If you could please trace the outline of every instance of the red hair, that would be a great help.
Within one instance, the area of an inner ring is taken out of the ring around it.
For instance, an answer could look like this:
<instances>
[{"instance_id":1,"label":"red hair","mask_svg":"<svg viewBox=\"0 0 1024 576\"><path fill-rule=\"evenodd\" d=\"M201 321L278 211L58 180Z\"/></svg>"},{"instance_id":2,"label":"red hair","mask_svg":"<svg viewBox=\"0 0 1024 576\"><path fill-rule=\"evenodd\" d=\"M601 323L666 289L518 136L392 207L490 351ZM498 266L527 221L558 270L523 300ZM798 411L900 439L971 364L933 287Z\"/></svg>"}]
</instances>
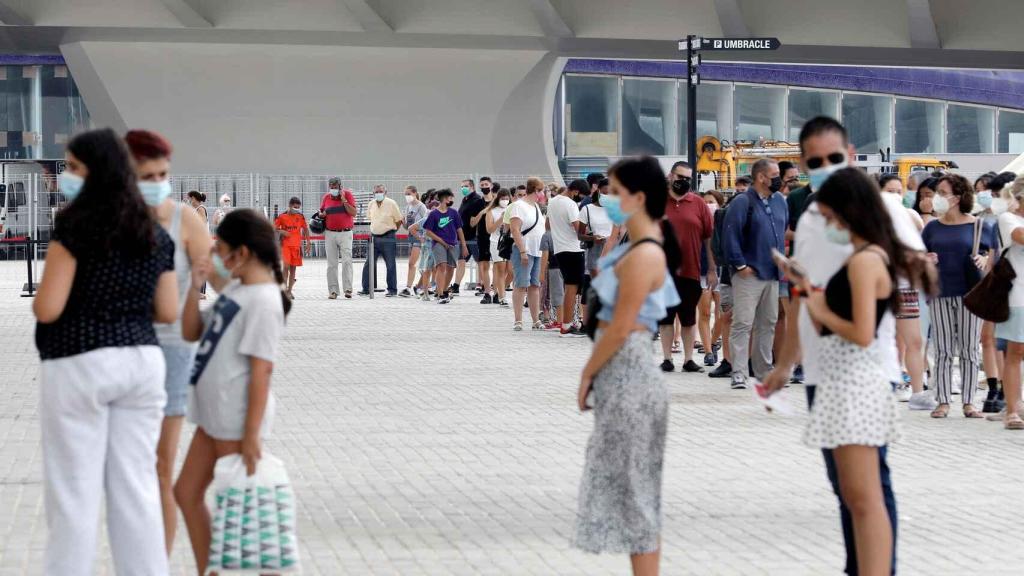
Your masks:
<instances>
[{"instance_id":1,"label":"red hair","mask_svg":"<svg viewBox=\"0 0 1024 576\"><path fill-rule=\"evenodd\" d=\"M172 148L169 142L157 133L145 130L130 130L125 136L125 141L136 161L163 158L170 158L172 153Z\"/></svg>"}]
</instances>

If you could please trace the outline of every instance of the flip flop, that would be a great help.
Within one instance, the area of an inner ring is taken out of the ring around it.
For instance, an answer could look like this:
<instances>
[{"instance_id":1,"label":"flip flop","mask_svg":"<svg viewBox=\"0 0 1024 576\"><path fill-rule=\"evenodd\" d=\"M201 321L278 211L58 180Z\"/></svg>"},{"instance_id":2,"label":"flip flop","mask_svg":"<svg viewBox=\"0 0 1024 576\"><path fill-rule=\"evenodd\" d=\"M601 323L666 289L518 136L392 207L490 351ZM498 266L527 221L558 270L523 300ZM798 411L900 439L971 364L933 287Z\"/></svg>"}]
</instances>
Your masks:
<instances>
[{"instance_id":1,"label":"flip flop","mask_svg":"<svg viewBox=\"0 0 1024 576\"><path fill-rule=\"evenodd\" d=\"M948 417L949 408L949 404L941 404L933 410L930 415L933 418L939 419Z\"/></svg>"},{"instance_id":2,"label":"flip flop","mask_svg":"<svg viewBox=\"0 0 1024 576\"><path fill-rule=\"evenodd\" d=\"M1024 422L1018 414L1013 414L1004 420L1004 428L1007 430L1024 430Z\"/></svg>"}]
</instances>

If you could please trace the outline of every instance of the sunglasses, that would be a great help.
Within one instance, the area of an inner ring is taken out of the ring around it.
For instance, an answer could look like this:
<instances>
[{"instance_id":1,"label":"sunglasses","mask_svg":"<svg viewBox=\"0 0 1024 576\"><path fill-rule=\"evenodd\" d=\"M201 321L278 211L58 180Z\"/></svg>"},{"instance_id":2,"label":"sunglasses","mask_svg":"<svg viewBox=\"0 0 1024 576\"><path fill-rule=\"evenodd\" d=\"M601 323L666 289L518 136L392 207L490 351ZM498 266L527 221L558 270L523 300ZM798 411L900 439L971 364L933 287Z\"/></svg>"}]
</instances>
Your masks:
<instances>
[{"instance_id":1,"label":"sunglasses","mask_svg":"<svg viewBox=\"0 0 1024 576\"><path fill-rule=\"evenodd\" d=\"M845 153L840 152L836 152L823 157L814 157L806 159L806 163L808 168L813 170L822 167L826 159L827 159L830 164L834 165L843 163L846 159Z\"/></svg>"}]
</instances>

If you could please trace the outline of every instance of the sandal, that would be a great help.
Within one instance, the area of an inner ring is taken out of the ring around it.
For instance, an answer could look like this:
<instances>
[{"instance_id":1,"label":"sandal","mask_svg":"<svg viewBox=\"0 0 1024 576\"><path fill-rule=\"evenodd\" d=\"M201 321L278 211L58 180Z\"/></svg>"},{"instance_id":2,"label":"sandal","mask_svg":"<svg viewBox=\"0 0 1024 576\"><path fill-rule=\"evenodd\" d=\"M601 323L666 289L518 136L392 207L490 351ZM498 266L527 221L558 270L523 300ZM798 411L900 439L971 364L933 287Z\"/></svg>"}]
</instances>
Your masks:
<instances>
[{"instance_id":1,"label":"sandal","mask_svg":"<svg viewBox=\"0 0 1024 576\"><path fill-rule=\"evenodd\" d=\"M930 415L933 418L939 419L942 418L947 418L950 406L947 404L941 404L933 410Z\"/></svg>"},{"instance_id":2,"label":"sandal","mask_svg":"<svg viewBox=\"0 0 1024 576\"><path fill-rule=\"evenodd\" d=\"M1009 430L1024 430L1024 422L1018 414L1014 413L1007 417L1004 421L1004 429Z\"/></svg>"},{"instance_id":3,"label":"sandal","mask_svg":"<svg viewBox=\"0 0 1024 576\"><path fill-rule=\"evenodd\" d=\"M964 418L971 419L981 419L985 417L983 413L974 406L969 404L964 406L963 411Z\"/></svg>"}]
</instances>

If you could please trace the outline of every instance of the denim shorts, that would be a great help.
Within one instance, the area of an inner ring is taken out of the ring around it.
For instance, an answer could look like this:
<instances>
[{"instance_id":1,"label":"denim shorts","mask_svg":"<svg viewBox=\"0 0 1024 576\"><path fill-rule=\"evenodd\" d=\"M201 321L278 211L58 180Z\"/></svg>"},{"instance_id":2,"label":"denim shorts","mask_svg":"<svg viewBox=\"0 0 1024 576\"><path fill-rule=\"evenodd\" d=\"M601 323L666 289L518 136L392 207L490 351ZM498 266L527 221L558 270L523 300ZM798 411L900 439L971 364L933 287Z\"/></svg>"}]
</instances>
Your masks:
<instances>
[{"instance_id":1,"label":"denim shorts","mask_svg":"<svg viewBox=\"0 0 1024 576\"><path fill-rule=\"evenodd\" d=\"M517 246L513 246L511 257L510 259L513 265L514 279L514 288L526 288L530 286L535 286L539 287L541 285L540 278L541 258L536 256L528 256L528 261L525 266L522 262L519 250Z\"/></svg>"},{"instance_id":2,"label":"denim shorts","mask_svg":"<svg viewBox=\"0 0 1024 576\"><path fill-rule=\"evenodd\" d=\"M167 396L164 412L165 417L185 416L189 383L196 352L197 346L186 344L162 344L160 347L164 355L166 366L166 376L164 384Z\"/></svg>"}]
</instances>

